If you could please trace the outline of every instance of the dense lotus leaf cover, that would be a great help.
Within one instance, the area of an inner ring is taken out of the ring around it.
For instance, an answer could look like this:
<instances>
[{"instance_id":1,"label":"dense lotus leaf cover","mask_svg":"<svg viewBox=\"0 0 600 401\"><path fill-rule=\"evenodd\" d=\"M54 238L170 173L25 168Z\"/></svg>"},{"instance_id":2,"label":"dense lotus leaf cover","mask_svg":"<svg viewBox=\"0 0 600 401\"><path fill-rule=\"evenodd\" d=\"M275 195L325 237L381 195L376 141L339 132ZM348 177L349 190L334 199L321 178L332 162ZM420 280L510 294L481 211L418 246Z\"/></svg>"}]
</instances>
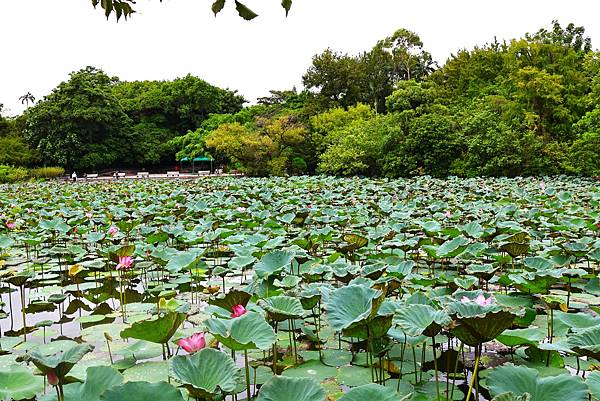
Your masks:
<instances>
[{"instance_id":1,"label":"dense lotus leaf cover","mask_svg":"<svg viewBox=\"0 0 600 401\"><path fill-rule=\"evenodd\" d=\"M572 376L565 374L549 377L541 377L537 371L523 366L512 366L511 364L494 369L490 374L487 380L487 385L492 395L498 396L506 392L511 392L516 396L521 396L525 394L529 394L532 401L559 401L563 400L582 401L588 399L587 387L581 378Z\"/></svg>"},{"instance_id":2,"label":"dense lotus leaf cover","mask_svg":"<svg viewBox=\"0 0 600 401\"><path fill-rule=\"evenodd\" d=\"M0 392L6 399L73 400L130 400L156 398L181 401L189 395L217 399L234 395L257 400L408 399L465 398L477 354L480 396L488 401L581 400L598 395L598 379L593 371L599 352L600 191L596 181L578 178L468 179L420 177L408 180L341 179L325 177L303 177L260 179L219 177L195 180L88 183L30 183L0 187L0 277L1 283Z\"/></svg>"}]
</instances>

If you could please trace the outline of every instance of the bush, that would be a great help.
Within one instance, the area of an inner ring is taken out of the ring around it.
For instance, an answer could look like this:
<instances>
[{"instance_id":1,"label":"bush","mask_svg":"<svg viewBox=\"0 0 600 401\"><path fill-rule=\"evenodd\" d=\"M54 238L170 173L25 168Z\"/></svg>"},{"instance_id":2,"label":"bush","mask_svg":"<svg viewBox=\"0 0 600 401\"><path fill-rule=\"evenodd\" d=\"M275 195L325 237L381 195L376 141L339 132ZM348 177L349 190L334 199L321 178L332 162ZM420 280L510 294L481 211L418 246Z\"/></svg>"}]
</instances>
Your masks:
<instances>
[{"instance_id":1,"label":"bush","mask_svg":"<svg viewBox=\"0 0 600 401\"><path fill-rule=\"evenodd\" d=\"M40 168L29 169L29 176L33 178L44 178L48 179L55 178L63 176L65 172L64 168L60 167L44 167Z\"/></svg>"},{"instance_id":2,"label":"bush","mask_svg":"<svg viewBox=\"0 0 600 401\"><path fill-rule=\"evenodd\" d=\"M28 169L21 167L14 167L6 165L0 165L0 183L11 183L24 180L28 177Z\"/></svg>"}]
</instances>

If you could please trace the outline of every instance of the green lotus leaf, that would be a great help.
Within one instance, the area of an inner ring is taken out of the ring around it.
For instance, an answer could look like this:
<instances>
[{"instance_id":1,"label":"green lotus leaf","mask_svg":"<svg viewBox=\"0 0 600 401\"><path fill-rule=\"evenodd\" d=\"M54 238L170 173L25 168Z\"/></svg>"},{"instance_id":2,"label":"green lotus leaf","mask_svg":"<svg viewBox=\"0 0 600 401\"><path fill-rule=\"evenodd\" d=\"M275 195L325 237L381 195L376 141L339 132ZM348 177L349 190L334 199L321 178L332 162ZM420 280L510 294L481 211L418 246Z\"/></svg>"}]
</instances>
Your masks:
<instances>
[{"instance_id":1,"label":"green lotus leaf","mask_svg":"<svg viewBox=\"0 0 600 401\"><path fill-rule=\"evenodd\" d=\"M270 320L281 321L289 319L302 317L304 313L304 309L300 301L296 298L288 296L275 296L259 301L259 305L265 310L266 310Z\"/></svg>"},{"instance_id":2,"label":"green lotus leaf","mask_svg":"<svg viewBox=\"0 0 600 401\"><path fill-rule=\"evenodd\" d=\"M13 364L15 363L0 367L0 399L24 400L33 398L38 393L42 393L44 386L44 381L42 377L33 375L31 370L21 365Z\"/></svg>"},{"instance_id":3,"label":"green lotus leaf","mask_svg":"<svg viewBox=\"0 0 600 401\"><path fill-rule=\"evenodd\" d=\"M393 319L393 314L387 315L378 315L363 322L353 325L346 329L342 330L342 334L347 337L354 337L362 339L373 339L380 338L387 334L392 325Z\"/></svg>"},{"instance_id":4,"label":"green lotus leaf","mask_svg":"<svg viewBox=\"0 0 600 401\"><path fill-rule=\"evenodd\" d=\"M594 399L600 399L600 372L596 371L592 371L587 377L586 380L586 384L588 387L590 392Z\"/></svg>"},{"instance_id":5,"label":"green lotus leaf","mask_svg":"<svg viewBox=\"0 0 600 401\"><path fill-rule=\"evenodd\" d=\"M525 393L519 396L514 395L512 392L506 392L501 394L500 394L493 398L492 401L531 401L531 396L529 393Z\"/></svg>"},{"instance_id":6,"label":"green lotus leaf","mask_svg":"<svg viewBox=\"0 0 600 401\"><path fill-rule=\"evenodd\" d=\"M466 344L473 346L493 340L505 330L512 326L514 320L523 311L506 309L497 304L481 306L473 302L460 302L456 301L448 305L448 310L451 315L457 324L452 330L453 334Z\"/></svg>"},{"instance_id":7,"label":"green lotus leaf","mask_svg":"<svg viewBox=\"0 0 600 401\"><path fill-rule=\"evenodd\" d=\"M488 389L493 397L507 392L511 392L518 397L527 394L531 394L531 401L583 401L588 400L588 389L580 377L564 374L556 376L545 377L541 377L538 371L522 366L516 366L509 364L498 367L492 370L488 376L486 381Z\"/></svg>"},{"instance_id":8,"label":"green lotus leaf","mask_svg":"<svg viewBox=\"0 0 600 401\"><path fill-rule=\"evenodd\" d=\"M177 273L183 270L188 270L195 265L198 261L200 257L200 253L196 250L191 250L182 252L170 257L166 267L167 270L172 273Z\"/></svg>"},{"instance_id":9,"label":"green lotus leaf","mask_svg":"<svg viewBox=\"0 0 600 401\"><path fill-rule=\"evenodd\" d=\"M396 264L391 264L387 269L387 274L396 278L403 279L411 273L415 265L414 261L403 261Z\"/></svg>"},{"instance_id":10,"label":"green lotus leaf","mask_svg":"<svg viewBox=\"0 0 600 401\"><path fill-rule=\"evenodd\" d=\"M296 287L302 280L302 278L298 276L288 275L281 280L277 279L274 280L274 285L277 287L287 288L287 289Z\"/></svg>"},{"instance_id":11,"label":"green lotus leaf","mask_svg":"<svg viewBox=\"0 0 600 401\"><path fill-rule=\"evenodd\" d=\"M537 345L546 338L547 334L546 330L537 328L529 327L531 328L508 330L506 330L496 338L496 340L507 346L511 346L511 347L523 345Z\"/></svg>"},{"instance_id":12,"label":"green lotus leaf","mask_svg":"<svg viewBox=\"0 0 600 401\"><path fill-rule=\"evenodd\" d=\"M336 331L341 331L352 327L364 321L377 312L374 307L376 304L376 299L383 294L379 291L365 286L355 285L349 285L324 294L324 302L327 313L327 317L332 328Z\"/></svg>"},{"instance_id":13,"label":"green lotus leaf","mask_svg":"<svg viewBox=\"0 0 600 401\"><path fill-rule=\"evenodd\" d=\"M308 378L291 378L282 376L278 376L272 378L263 385L260 390L256 401L325 401L326 395L324 390L314 379Z\"/></svg>"},{"instance_id":14,"label":"green lotus leaf","mask_svg":"<svg viewBox=\"0 0 600 401\"><path fill-rule=\"evenodd\" d=\"M237 387L240 371L231 357L223 352L210 348L206 348L192 355L174 357L170 363L170 367L171 375L185 386L193 397L201 398L213 397L218 394L234 392Z\"/></svg>"},{"instance_id":15,"label":"green lotus leaf","mask_svg":"<svg viewBox=\"0 0 600 401\"><path fill-rule=\"evenodd\" d=\"M241 305L245 307L248 303L252 295L244 291L237 290L233 289L223 296L222 294L214 298L209 299L208 302L209 304L218 306L229 311L229 312L233 312L233 306Z\"/></svg>"},{"instance_id":16,"label":"green lotus leaf","mask_svg":"<svg viewBox=\"0 0 600 401\"><path fill-rule=\"evenodd\" d=\"M261 258L259 262L254 265L254 271L259 278L265 278L277 274L289 266L294 258L295 253L290 251L277 250L266 254Z\"/></svg>"},{"instance_id":17,"label":"green lotus leaf","mask_svg":"<svg viewBox=\"0 0 600 401\"><path fill-rule=\"evenodd\" d=\"M85 355L93 350L94 346L87 344L75 344L63 351L63 350L53 353L44 353L40 347L35 348L21 357L24 361L33 363L39 370L45 374L49 371L53 371L61 381L66 376L76 363L80 361Z\"/></svg>"},{"instance_id":18,"label":"green lotus leaf","mask_svg":"<svg viewBox=\"0 0 600 401\"><path fill-rule=\"evenodd\" d=\"M106 366L96 366L94 367L89 367L87 370L86 380L80 390L79 397L80 400L93 401L98 401L101 395L109 388L120 385L123 381L123 377L117 370L112 367Z\"/></svg>"},{"instance_id":19,"label":"green lotus leaf","mask_svg":"<svg viewBox=\"0 0 600 401\"><path fill-rule=\"evenodd\" d=\"M309 360L301 364L289 368L283 371L282 375L286 377L307 378L311 378L321 382L336 377L339 371L336 367L332 367L324 364L318 358L318 353L317 351L316 360Z\"/></svg>"},{"instance_id":20,"label":"green lotus leaf","mask_svg":"<svg viewBox=\"0 0 600 401\"><path fill-rule=\"evenodd\" d=\"M596 326L576 333L569 336L567 342L572 349L580 355L591 357L599 361L600 361L600 326Z\"/></svg>"},{"instance_id":21,"label":"green lotus leaf","mask_svg":"<svg viewBox=\"0 0 600 401\"><path fill-rule=\"evenodd\" d=\"M342 237L347 244L340 245L339 250L344 253L353 252L360 248L365 247L368 243L368 238L355 234L347 234Z\"/></svg>"},{"instance_id":22,"label":"green lotus leaf","mask_svg":"<svg viewBox=\"0 0 600 401\"><path fill-rule=\"evenodd\" d=\"M397 310L394 319L394 323L398 325L408 336L414 336L425 335L429 337L433 337L441 331L442 327L448 325L451 321L450 317L444 312L436 309L428 305L417 305L419 304L401 308Z\"/></svg>"},{"instance_id":23,"label":"green lotus leaf","mask_svg":"<svg viewBox=\"0 0 600 401\"><path fill-rule=\"evenodd\" d=\"M368 400L387 401L396 401L397 399L395 389L372 383L353 388L339 399L339 401L364 401Z\"/></svg>"},{"instance_id":24,"label":"green lotus leaf","mask_svg":"<svg viewBox=\"0 0 600 401\"><path fill-rule=\"evenodd\" d=\"M257 349L264 350L269 349L276 340L276 335L272 328L261 314L250 311L240 317L233 319L208 319L205 324L209 332L229 348L235 350L244 350Z\"/></svg>"},{"instance_id":25,"label":"green lotus leaf","mask_svg":"<svg viewBox=\"0 0 600 401\"><path fill-rule=\"evenodd\" d=\"M152 318L133 323L131 327L120 332L120 336L123 338L133 338L161 344L167 343L171 338L185 319L186 315L187 314L170 311L160 316L156 316Z\"/></svg>"},{"instance_id":26,"label":"green lotus leaf","mask_svg":"<svg viewBox=\"0 0 600 401\"><path fill-rule=\"evenodd\" d=\"M127 382L128 383L108 389L100 396L100 401L121 401L125 400L130 401L146 401L159 398L162 401L184 401L180 391L176 388L169 384L164 382L155 383L141 382Z\"/></svg>"}]
</instances>

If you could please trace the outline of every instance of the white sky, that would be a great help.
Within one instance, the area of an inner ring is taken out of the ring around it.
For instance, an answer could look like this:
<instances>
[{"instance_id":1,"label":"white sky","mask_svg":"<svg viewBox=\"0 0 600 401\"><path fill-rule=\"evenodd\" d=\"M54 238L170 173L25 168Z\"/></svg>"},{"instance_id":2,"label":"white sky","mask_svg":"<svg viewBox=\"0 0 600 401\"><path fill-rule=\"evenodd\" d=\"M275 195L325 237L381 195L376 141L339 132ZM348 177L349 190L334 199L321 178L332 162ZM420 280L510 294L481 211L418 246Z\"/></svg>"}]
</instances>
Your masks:
<instances>
[{"instance_id":1,"label":"white sky","mask_svg":"<svg viewBox=\"0 0 600 401\"><path fill-rule=\"evenodd\" d=\"M93 9L89 0L0 0L0 100L11 115L19 113L24 109L18 98L29 90L39 100L68 77L69 72L91 65L123 80L172 79L190 73L218 86L236 89L250 101L268 94L268 89L288 89L296 84L300 89L301 77L311 63L311 57L328 47L350 53L368 50L380 39L403 27L417 32L436 61L442 62L459 49L489 42L496 36L499 40L513 38L549 25L554 18L564 25L571 22L585 27L596 48L600 39L600 2L596 0L438 0L418 1L396 0L295 0L289 18L285 18L279 0L246 0L246 4L261 15L249 23L237 16L232 0L215 19L210 9L211 0L138 0L137 8L140 12L127 21L107 21L101 11Z\"/></svg>"}]
</instances>

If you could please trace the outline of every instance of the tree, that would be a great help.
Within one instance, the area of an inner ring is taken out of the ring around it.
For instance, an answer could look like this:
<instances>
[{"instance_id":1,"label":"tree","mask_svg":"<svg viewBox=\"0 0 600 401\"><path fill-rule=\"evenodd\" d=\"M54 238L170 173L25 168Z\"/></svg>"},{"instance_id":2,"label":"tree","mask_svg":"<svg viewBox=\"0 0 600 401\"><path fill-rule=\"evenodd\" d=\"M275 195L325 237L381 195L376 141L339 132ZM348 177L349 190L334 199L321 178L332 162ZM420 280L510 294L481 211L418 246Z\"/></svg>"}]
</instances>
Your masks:
<instances>
[{"instance_id":1,"label":"tree","mask_svg":"<svg viewBox=\"0 0 600 401\"><path fill-rule=\"evenodd\" d=\"M29 107L29 103L33 104L35 101L35 97L30 93L32 92L28 92L25 94L18 98L20 100L22 104L26 104L28 108Z\"/></svg>"},{"instance_id":2,"label":"tree","mask_svg":"<svg viewBox=\"0 0 600 401\"><path fill-rule=\"evenodd\" d=\"M346 134L347 128L351 125L357 122L362 122L372 119L376 114L370 106L358 103L356 106L351 106L346 110L342 108L335 108L328 111L311 117L310 119L311 137L315 147L316 152L320 154L324 152L331 146L339 142Z\"/></svg>"},{"instance_id":3,"label":"tree","mask_svg":"<svg viewBox=\"0 0 600 401\"><path fill-rule=\"evenodd\" d=\"M600 107L596 107L595 109L589 112L576 123L574 127L576 138L569 149L565 164L567 170L572 173L588 175L600 175L600 140Z\"/></svg>"},{"instance_id":4,"label":"tree","mask_svg":"<svg viewBox=\"0 0 600 401\"><path fill-rule=\"evenodd\" d=\"M108 19L113 12L118 22L122 16L125 20L135 13L133 6L137 2L134 0L92 0L92 4L95 8L100 5ZM236 9L238 12L239 16L246 20L251 20L259 16L240 1L235 0ZM226 0L216 0L213 3L211 8L215 16L224 9ZM287 16L291 8L292 0L282 0L281 4L285 11Z\"/></svg>"},{"instance_id":5,"label":"tree","mask_svg":"<svg viewBox=\"0 0 600 401\"><path fill-rule=\"evenodd\" d=\"M369 119L357 119L340 129L338 141L334 143L320 156L319 171L328 174L349 176L354 175L361 175L374 176L381 173L383 147L389 135L397 135L400 128L392 115L386 116L379 115Z\"/></svg>"},{"instance_id":6,"label":"tree","mask_svg":"<svg viewBox=\"0 0 600 401\"><path fill-rule=\"evenodd\" d=\"M412 118L407 122L401 123L401 128L388 137L384 149L385 159L383 167L385 175L393 177L401 176L430 175L437 177L443 177L448 175L452 164L458 154L457 122L453 116L439 113L431 113Z\"/></svg>"},{"instance_id":7,"label":"tree","mask_svg":"<svg viewBox=\"0 0 600 401\"><path fill-rule=\"evenodd\" d=\"M131 121L121 107L112 90L117 80L108 76L101 70L90 67L71 73L69 80L60 84L53 92L26 112L27 118L25 137L32 147L38 150L42 159L46 163L60 165L68 168L91 169L108 166L118 163L129 163L133 152L131 136Z\"/></svg>"},{"instance_id":8,"label":"tree","mask_svg":"<svg viewBox=\"0 0 600 401\"><path fill-rule=\"evenodd\" d=\"M342 107L346 108L360 102L366 103L370 91L365 91L363 83L365 82L364 67L360 58L335 52L331 49L326 49L324 52L313 57L312 64L302 78L304 87L313 93L313 99L321 110L325 110L334 107Z\"/></svg>"},{"instance_id":9,"label":"tree","mask_svg":"<svg viewBox=\"0 0 600 401\"><path fill-rule=\"evenodd\" d=\"M195 132L212 114L235 113L241 109L245 100L234 91L218 88L195 76L188 75L171 81L146 81L120 82L114 85L112 89L121 106L132 122L132 137L137 145L134 153L135 163L145 165L167 163L172 163L179 148L179 143L169 144L172 139L190 132Z\"/></svg>"},{"instance_id":10,"label":"tree","mask_svg":"<svg viewBox=\"0 0 600 401\"><path fill-rule=\"evenodd\" d=\"M274 175L284 175L290 172L292 168L292 160L302 156L302 148L307 136L307 130L303 123L293 114L287 114L273 118L257 117L254 123L243 125L238 122L222 124L205 138L205 143L212 153L222 153L236 166L247 174L255 176Z\"/></svg>"},{"instance_id":11,"label":"tree","mask_svg":"<svg viewBox=\"0 0 600 401\"><path fill-rule=\"evenodd\" d=\"M430 54L423 49L423 43L420 38L416 33L402 28L397 30L393 35L377 43L374 49L379 49L389 54L391 63L391 71L392 75L391 80L393 84L401 80L421 80L435 70L435 65Z\"/></svg>"}]
</instances>

